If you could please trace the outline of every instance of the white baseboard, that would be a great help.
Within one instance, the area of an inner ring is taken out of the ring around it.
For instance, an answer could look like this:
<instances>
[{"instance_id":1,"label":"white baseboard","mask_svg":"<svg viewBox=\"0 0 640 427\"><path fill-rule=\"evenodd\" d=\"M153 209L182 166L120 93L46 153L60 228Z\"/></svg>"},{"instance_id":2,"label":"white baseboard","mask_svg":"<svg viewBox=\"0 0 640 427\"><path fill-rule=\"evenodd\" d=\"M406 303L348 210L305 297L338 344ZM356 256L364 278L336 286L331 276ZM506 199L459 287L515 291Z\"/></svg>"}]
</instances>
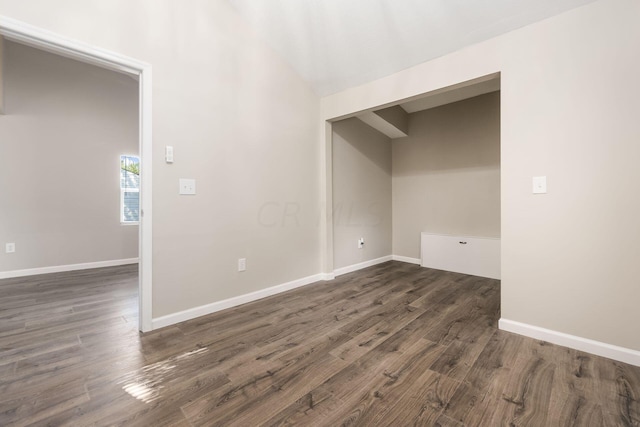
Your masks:
<instances>
[{"instance_id":1,"label":"white baseboard","mask_svg":"<svg viewBox=\"0 0 640 427\"><path fill-rule=\"evenodd\" d=\"M391 255L345 267L335 270L334 273L322 273L289 282L239 296L174 313L156 318L152 319L152 330L175 324L181 322L247 303L323 280L332 280L337 276L378 264L389 261L394 260L416 264L420 264L420 260L406 257L398 257Z\"/></svg>"},{"instance_id":2,"label":"white baseboard","mask_svg":"<svg viewBox=\"0 0 640 427\"><path fill-rule=\"evenodd\" d=\"M502 318L499 321L499 329L515 333L532 338L549 342L615 360L636 366L640 366L640 351L630 349L609 344L572 335L543 328Z\"/></svg>"},{"instance_id":3,"label":"white baseboard","mask_svg":"<svg viewBox=\"0 0 640 427\"><path fill-rule=\"evenodd\" d=\"M270 296L310 284L324 279L325 275L321 274L314 275L257 291L189 309L171 314L152 319L152 328L153 330L206 315L243 304L258 300Z\"/></svg>"},{"instance_id":4,"label":"white baseboard","mask_svg":"<svg viewBox=\"0 0 640 427\"><path fill-rule=\"evenodd\" d=\"M125 259L102 261L86 263L66 265L35 268L0 272L0 279L22 277L36 275L71 271L107 267L135 264L139 262L138 258L128 258L130 259Z\"/></svg>"},{"instance_id":5,"label":"white baseboard","mask_svg":"<svg viewBox=\"0 0 640 427\"><path fill-rule=\"evenodd\" d=\"M420 265L421 264L421 260L417 258L412 258L403 256L393 255L389 255L383 257L344 267L334 270L333 278L345 274L366 268L372 266L385 262L393 260L408 263ZM324 280L330 280L329 278Z\"/></svg>"},{"instance_id":6,"label":"white baseboard","mask_svg":"<svg viewBox=\"0 0 640 427\"><path fill-rule=\"evenodd\" d=\"M392 255L386 256L352 265L344 267L334 270L334 276L338 276L359 270L372 266L385 262L392 260Z\"/></svg>"},{"instance_id":7,"label":"white baseboard","mask_svg":"<svg viewBox=\"0 0 640 427\"><path fill-rule=\"evenodd\" d=\"M418 258L404 257L406 256L393 255L392 258L395 261L400 261L402 262L414 264L421 265L421 260Z\"/></svg>"}]
</instances>

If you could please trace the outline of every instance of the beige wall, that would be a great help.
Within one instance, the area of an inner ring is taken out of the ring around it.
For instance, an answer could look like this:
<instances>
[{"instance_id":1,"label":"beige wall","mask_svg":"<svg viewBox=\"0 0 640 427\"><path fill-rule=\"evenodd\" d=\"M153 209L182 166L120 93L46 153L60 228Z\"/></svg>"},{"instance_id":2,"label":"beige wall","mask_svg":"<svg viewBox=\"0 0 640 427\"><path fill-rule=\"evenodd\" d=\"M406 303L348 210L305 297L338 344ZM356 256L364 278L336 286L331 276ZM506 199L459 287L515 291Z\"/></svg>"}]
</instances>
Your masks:
<instances>
[{"instance_id":1,"label":"beige wall","mask_svg":"<svg viewBox=\"0 0 640 427\"><path fill-rule=\"evenodd\" d=\"M393 254L413 258L420 258L420 233L424 231L439 234L488 237L500 237L500 96L498 92L488 94L409 115L409 136L392 140L393 158Z\"/></svg>"},{"instance_id":2,"label":"beige wall","mask_svg":"<svg viewBox=\"0 0 640 427\"><path fill-rule=\"evenodd\" d=\"M138 153L138 83L129 77L7 41L5 47L6 115L0 118L0 240L0 271L6 271L100 261L138 258L138 225L120 225L120 155ZM4 244L8 242L16 243L16 253L5 254Z\"/></svg>"},{"instance_id":3,"label":"beige wall","mask_svg":"<svg viewBox=\"0 0 640 427\"><path fill-rule=\"evenodd\" d=\"M639 145L640 125L640 49L640 2L633 0L602 0L361 86L322 99L322 119L335 118L496 72L501 72L501 186L502 314L504 318L640 351L639 323L640 278L640 190ZM531 178L540 175L548 176L548 195L533 195Z\"/></svg>"},{"instance_id":4,"label":"beige wall","mask_svg":"<svg viewBox=\"0 0 640 427\"><path fill-rule=\"evenodd\" d=\"M112 51L150 63L153 69L153 312L155 318L320 273L319 232L319 100L306 83L269 48L254 35L225 0L190 0L173 2L114 0L64 0L59 2L0 0L0 14ZM196 178L197 192L195 196L178 196L178 178ZM173 145L175 161L172 165L163 163L165 145ZM237 259L247 258L247 272L237 273Z\"/></svg>"},{"instance_id":5,"label":"beige wall","mask_svg":"<svg viewBox=\"0 0 640 427\"><path fill-rule=\"evenodd\" d=\"M5 40L4 37L0 36L0 115L4 113L4 44Z\"/></svg>"},{"instance_id":6,"label":"beige wall","mask_svg":"<svg viewBox=\"0 0 640 427\"><path fill-rule=\"evenodd\" d=\"M389 138L357 119L353 118L333 123L333 208L334 226L333 235L335 247L334 256L334 265L336 269L386 256L391 255L391 142ZM361 236L366 240L363 249L357 249L357 241Z\"/></svg>"}]
</instances>

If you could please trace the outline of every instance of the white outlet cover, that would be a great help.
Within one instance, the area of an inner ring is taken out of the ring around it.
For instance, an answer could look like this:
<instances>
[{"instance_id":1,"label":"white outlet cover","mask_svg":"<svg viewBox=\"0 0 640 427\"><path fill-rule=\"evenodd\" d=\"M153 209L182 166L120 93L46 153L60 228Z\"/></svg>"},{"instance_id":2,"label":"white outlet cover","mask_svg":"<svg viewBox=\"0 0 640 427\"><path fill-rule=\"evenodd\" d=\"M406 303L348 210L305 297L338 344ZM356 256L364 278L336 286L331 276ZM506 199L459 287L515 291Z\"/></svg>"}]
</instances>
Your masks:
<instances>
[{"instance_id":1,"label":"white outlet cover","mask_svg":"<svg viewBox=\"0 0 640 427\"><path fill-rule=\"evenodd\" d=\"M533 177L532 181L533 187L533 194L543 194L547 193L547 187L546 176L536 176L538 177Z\"/></svg>"},{"instance_id":2,"label":"white outlet cover","mask_svg":"<svg viewBox=\"0 0 640 427\"><path fill-rule=\"evenodd\" d=\"M182 178L180 179L179 180L179 194L184 195L195 195L196 193L196 186L195 179L186 179Z\"/></svg>"},{"instance_id":3,"label":"white outlet cover","mask_svg":"<svg viewBox=\"0 0 640 427\"><path fill-rule=\"evenodd\" d=\"M15 243L7 243L6 246L6 253L14 253L15 251Z\"/></svg>"}]
</instances>

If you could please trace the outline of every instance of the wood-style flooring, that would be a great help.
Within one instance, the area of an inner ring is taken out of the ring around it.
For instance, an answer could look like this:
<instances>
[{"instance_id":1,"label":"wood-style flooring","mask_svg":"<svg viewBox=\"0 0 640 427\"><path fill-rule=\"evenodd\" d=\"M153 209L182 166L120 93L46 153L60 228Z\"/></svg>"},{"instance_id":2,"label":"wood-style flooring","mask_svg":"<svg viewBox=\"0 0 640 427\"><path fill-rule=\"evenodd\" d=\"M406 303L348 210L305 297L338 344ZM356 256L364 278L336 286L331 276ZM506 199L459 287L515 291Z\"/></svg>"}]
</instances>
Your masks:
<instances>
[{"instance_id":1,"label":"wood-style flooring","mask_svg":"<svg viewBox=\"0 0 640 427\"><path fill-rule=\"evenodd\" d=\"M137 332L137 266L119 267L0 280L0 425L141 426L356 426L640 426L640 368L498 330L500 285L499 281L440 271L397 262L389 262L323 282L142 335Z\"/></svg>"}]
</instances>

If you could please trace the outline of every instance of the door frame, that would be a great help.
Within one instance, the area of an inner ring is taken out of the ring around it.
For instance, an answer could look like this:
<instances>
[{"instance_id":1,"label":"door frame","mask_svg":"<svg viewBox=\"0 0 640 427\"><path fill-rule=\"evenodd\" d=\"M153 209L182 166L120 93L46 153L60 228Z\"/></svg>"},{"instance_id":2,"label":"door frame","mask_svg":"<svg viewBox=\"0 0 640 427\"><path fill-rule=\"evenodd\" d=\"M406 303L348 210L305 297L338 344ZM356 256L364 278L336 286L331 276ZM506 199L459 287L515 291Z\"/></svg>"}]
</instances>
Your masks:
<instances>
[{"instance_id":1,"label":"door frame","mask_svg":"<svg viewBox=\"0 0 640 427\"><path fill-rule=\"evenodd\" d=\"M141 181L140 196L141 210L139 230L139 330L145 332L152 330L152 162L152 70L150 64L84 43L32 25L0 15L0 35L8 40L13 41L103 68L137 77L139 82L139 150L141 170Z\"/></svg>"}]
</instances>

